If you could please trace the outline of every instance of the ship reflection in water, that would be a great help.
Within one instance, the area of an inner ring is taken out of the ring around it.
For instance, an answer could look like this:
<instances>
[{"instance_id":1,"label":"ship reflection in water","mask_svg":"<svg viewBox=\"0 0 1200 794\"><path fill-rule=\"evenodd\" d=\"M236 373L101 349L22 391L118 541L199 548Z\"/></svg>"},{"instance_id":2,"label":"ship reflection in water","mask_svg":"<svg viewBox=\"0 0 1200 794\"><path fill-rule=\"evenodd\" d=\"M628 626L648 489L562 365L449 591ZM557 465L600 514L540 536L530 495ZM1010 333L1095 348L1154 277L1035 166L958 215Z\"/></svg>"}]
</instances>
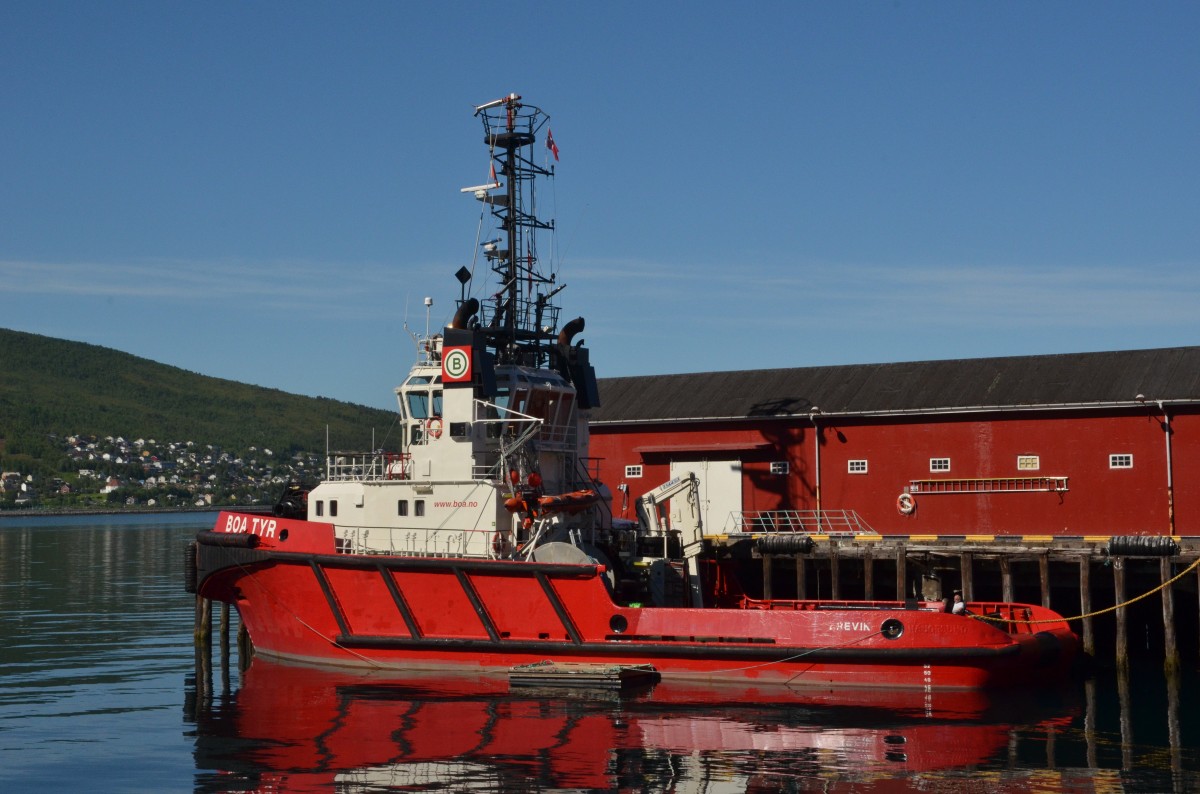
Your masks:
<instances>
[{"instance_id":1,"label":"ship reflection in water","mask_svg":"<svg viewBox=\"0 0 1200 794\"><path fill-rule=\"evenodd\" d=\"M1044 748L1079 715L1078 706L1061 698L1015 698L1011 692L992 700L982 692L805 692L778 688L659 685L630 693L513 689L501 678L391 678L281 665L257 659L243 672L240 687L228 697L196 698L197 791L450 790L549 790L562 789L720 791L826 790L831 791L959 790L967 774L977 784L981 773L997 783L1021 740Z\"/></svg>"}]
</instances>

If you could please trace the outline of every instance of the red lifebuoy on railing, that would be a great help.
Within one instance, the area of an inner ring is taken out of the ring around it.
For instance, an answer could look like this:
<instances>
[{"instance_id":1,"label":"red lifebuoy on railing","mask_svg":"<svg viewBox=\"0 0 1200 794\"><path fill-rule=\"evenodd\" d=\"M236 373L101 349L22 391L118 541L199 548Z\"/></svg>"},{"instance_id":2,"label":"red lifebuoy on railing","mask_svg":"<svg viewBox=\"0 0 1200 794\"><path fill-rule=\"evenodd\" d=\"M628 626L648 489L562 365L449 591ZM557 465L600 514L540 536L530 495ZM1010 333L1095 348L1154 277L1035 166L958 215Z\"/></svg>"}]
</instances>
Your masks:
<instances>
[{"instance_id":1,"label":"red lifebuoy on railing","mask_svg":"<svg viewBox=\"0 0 1200 794\"><path fill-rule=\"evenodd\" d=\"M909 493L901 493L897 499L897 511L903 515L910 515L915 511L916 505L914 497Z\"/></svg>"}]
</instances>

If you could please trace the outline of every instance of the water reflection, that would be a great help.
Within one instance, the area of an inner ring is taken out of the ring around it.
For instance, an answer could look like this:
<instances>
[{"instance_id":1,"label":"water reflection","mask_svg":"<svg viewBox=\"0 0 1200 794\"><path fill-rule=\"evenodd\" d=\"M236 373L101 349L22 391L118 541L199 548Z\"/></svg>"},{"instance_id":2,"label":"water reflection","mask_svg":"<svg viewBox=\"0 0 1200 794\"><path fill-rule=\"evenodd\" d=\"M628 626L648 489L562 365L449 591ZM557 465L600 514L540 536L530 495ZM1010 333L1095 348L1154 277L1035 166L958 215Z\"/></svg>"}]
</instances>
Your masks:
<instances>
[{"instance_id":1,"label":"water reflection","mask_svg":"<svg viewBox=\"0 0 1200 794\"><path fill-rule=\"evenodd\" d=\"M659 686L634 694L514 691L503 678L395 678L282 665L256 659L243 674L236 694L195 709L197 769L219 771L198 777L198 790L369 790L442 787L454 790L589 789L757 791L816 786L828 791L913 790L939 790L936 775L944 775L945 791L954 790L962 771L1009 765L1015 748L1031 743L1054 754L1053 733L1072 724L1079 708L1069 701L1005 697L995 701L979 693L948 693L931 704L923 693L800 693L777 689Z\"/></svg>"}]
</instances>

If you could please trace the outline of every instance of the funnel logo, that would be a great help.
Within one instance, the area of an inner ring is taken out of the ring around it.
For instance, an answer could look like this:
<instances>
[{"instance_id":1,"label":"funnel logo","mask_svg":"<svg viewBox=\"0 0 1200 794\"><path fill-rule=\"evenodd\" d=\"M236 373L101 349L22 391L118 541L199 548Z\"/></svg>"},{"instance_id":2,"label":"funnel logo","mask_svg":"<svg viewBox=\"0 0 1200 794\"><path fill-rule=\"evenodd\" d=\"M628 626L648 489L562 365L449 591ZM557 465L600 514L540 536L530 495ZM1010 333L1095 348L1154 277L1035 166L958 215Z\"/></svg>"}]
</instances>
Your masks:
<instances>
[{"instance_id":1,"label":"funnel logo","mask_svg":"<svg viewBox=\"0 0 1200 794\"><path fill-rule=\"evenodd\" d=\"M443 383L449 383L462 382L471 380L472 375L471 368L471 347L450 347L443 350L442 369Z\"/></svg>"}]
</instances>

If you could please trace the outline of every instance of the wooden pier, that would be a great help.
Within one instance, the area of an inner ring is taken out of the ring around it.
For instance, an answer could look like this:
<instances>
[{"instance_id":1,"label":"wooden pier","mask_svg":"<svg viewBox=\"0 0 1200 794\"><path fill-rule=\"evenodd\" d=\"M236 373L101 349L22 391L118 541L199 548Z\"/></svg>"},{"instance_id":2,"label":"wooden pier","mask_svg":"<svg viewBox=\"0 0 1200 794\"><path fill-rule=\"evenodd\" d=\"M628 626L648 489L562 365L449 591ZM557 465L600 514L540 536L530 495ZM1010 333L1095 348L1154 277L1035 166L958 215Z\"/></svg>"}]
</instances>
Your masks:
<instances>
[{"instance_id":1,"label":"wooden pier","mask_svg":"<svg viewBox=\"0 0 1200 794\"><path fill-rule=\"evenodd\" d=\"M1182 655L1194 660L1200 653L1200 537L1146 538L1019 536L891 536L848 533L844 535L810 535L809 550L786 553L762 553L756 535L721 535L706 540L736 555L750 553L753 562L746 570L761 569L761 580L743 583L762 598L851 599L907 599L941 600L958 589L966 600L998 600L1040 604L1057 611L1074 624L1085 654L1095 662L1127 666L1130 652L1160 656L1167 671L1179 668Z\"/></svg>"}]
</instances>

